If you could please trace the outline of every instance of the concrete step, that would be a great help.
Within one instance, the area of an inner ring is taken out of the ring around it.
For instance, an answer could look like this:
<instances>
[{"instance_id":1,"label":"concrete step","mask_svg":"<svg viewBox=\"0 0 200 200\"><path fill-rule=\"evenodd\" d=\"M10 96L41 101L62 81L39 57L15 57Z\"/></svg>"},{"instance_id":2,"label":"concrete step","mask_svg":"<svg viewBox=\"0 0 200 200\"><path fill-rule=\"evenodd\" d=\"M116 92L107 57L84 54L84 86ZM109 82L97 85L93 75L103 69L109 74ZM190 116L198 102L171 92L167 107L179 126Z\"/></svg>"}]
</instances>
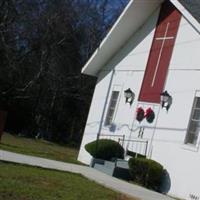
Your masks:
<instances>
[{"instance_id":1,"label":"concrete step","mask_svg":"<svg viewBox=\"0 0 200 200\"><path fill-rule=\"evenodd\" d=\"M117 160L117 162L116 166L120 168L129 169L128 161L122 160Z\"/></svg>"},{"instance_id":2,"label":"concrete step","mask_svg":"<svg viewBox=\"0 0 200 200\"><path fill-rule=\"evenodd\" d=\"M99 164L95 163L94 166L94 168L102 172L111 176L112 176L114 171L115 167L107 167L101 164Z\"/></svg>"},{"instance_id":3,"label":"concrete step","mask_svg":"<svg viewBox=\"0 0 200 200\"><path fill-rule=\"evenodd\" d=\"M106 161L98 159L95 159L95 162L93 162L93 168L94 168L108 175L116 177L121 179L128 180L130 179L129 169L128 165L128 161L120 159L118 159L115 161Z\"/></svg>"},{"instance_id":4,"label":"concrete step","mask_svg":"<svg viewBox=\"0 0 200 200\"><path fill-rule=\"evenodd\" d=\"M91 167L93 168L94 166L94 164L99 164L104 165L105 160L104 162L104 160L100 159L93 158L91 161L90 166Z\"/></svg>"},{"instance_id":5,"label":"concrete step","mask_svg":"<svg viewBox=\"0 0 200 200\"><path fill-rule=\"evenodd\" d=\"M107 161L105 161L104 164L104 166L111 169L115 168L115 162Z\"/></svg>"}]
</instances>

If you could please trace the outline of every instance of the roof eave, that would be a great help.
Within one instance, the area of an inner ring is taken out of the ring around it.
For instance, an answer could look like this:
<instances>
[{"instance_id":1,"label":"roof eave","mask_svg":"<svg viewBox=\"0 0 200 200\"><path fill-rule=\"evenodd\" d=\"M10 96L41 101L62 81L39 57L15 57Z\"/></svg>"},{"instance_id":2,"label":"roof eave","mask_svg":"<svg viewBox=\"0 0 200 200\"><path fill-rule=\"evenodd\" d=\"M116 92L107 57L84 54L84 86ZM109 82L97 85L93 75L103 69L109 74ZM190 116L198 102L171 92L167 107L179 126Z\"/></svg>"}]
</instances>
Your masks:
<instances>
[{"instance_id":1,"label":"roof eave","mask_svg":"<svg viewBox=\"0 0 200 200\"><path fill-rule=\"evenodd\" d=\"M155 11L162 2L164 0L155 0L149 4L149 0L131 0L112 28L96 50L88 61L82 69L82 73L89 75L96 76L97 76L99 71L108 61L127 41L145 22L148 17ZM141 12L141 9L143 9L143 12ZM132 24L132 26L129 25Z\"/></svg>"},{"instance_id":2,"label":"roof eave","mask_svg":"<svg viewBox=\"0 0 200 200\"><path fill-rule=\"evenodd\" d=\"M172 4L174 4L175 7L180 11L183 16L193 27L199 34L200 32L200 25L199 23L186 8L177 0L170 0Z\"/></svg>"}]
</instances>

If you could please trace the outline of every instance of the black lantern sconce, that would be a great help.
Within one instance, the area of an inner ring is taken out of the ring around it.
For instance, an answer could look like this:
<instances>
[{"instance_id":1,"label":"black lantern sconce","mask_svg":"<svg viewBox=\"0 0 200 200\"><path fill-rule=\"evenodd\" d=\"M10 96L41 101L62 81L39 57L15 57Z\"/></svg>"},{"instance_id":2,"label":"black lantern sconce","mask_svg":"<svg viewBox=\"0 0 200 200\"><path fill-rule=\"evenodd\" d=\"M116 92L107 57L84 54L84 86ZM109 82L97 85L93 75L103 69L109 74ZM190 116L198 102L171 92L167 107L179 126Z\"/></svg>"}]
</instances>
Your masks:
<instances>
[{"instance_id":1,"label":"black lantern sconce","mask_svg":"<svg viewBox=\"0 0 200 200\"><path fill-rule=\"evenodd\" d=\"M130 88L124 91L124 96L126 100L125 101L125 102L130 104L131 106L134 100L135 96L134 92L132 92L132 90Z\"/></svg>"},{"instance_id":2,"label":"black lantern sconce","mask_svg":"<svg viewBox=\"0 0 200 200\"><path fill-rule=\"evenodd\" d=\"M167 112L171 106L172 103L172 99L171 95L168 95L170 94L166 91L165 91L161 93L160 96L161 104L162 108L166 108Z\"/></svg>"}]
</instances>

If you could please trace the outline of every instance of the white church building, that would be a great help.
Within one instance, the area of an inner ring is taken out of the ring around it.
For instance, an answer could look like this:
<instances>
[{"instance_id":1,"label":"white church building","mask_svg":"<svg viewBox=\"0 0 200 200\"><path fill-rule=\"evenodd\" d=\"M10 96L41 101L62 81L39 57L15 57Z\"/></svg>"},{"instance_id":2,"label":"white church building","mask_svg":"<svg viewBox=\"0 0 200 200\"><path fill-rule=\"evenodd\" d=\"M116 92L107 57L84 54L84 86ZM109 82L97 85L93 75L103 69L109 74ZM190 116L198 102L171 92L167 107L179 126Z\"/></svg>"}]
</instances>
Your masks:
<instances>
[{"instance_id":1,"label":"white church building","mask_svg":"<svg viewBox=\"0 0 200 200\"><path fill-rule=\"evenodd\" d=\"M100 45L83 68L82 73L98 77L85 129L79 154L78 160L89 165L91 157L86 151L84 147L86 144L100 138L106 137L120 141L126 150L132 151L146 156L162 164L169 174L170 184L168 194L177 197L190 200L200 200L200 194L200 103L200 0L131 0L124 11Z\"/></svg>"}]
</instances>

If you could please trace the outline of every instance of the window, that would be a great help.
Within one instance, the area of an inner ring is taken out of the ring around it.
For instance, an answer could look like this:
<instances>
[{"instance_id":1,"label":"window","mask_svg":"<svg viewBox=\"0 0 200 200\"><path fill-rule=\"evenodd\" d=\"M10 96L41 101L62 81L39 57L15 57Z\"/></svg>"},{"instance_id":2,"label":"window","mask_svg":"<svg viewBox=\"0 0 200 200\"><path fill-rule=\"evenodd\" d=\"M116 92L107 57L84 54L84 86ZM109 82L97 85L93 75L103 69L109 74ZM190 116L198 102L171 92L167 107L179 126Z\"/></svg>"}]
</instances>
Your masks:
<instances>
[{"instance_id":1,"label":"window","mask_svg":"<svg viewBox=\"0 0 200 200\"><path fill-rule=\"evenodd\" d=\"M200 97L195 97L193 105L193 107L190 120L188 128L187 133L185 140L185 144L191 144L196 146L197 145L198 135L199 137L200 125Z\"/></svg>"},{"instance_id":2,"label":"window","mask_svg":"<svg viewBox=\"0 0 200 200\"><path fill-rule=\"evenodd\" d=\"M111 125L113 118L117 103L119 95L119 91L112 91L111 99L109 105L107 113L105 122L105 126Z\"/></svg>"}]
</instances>

